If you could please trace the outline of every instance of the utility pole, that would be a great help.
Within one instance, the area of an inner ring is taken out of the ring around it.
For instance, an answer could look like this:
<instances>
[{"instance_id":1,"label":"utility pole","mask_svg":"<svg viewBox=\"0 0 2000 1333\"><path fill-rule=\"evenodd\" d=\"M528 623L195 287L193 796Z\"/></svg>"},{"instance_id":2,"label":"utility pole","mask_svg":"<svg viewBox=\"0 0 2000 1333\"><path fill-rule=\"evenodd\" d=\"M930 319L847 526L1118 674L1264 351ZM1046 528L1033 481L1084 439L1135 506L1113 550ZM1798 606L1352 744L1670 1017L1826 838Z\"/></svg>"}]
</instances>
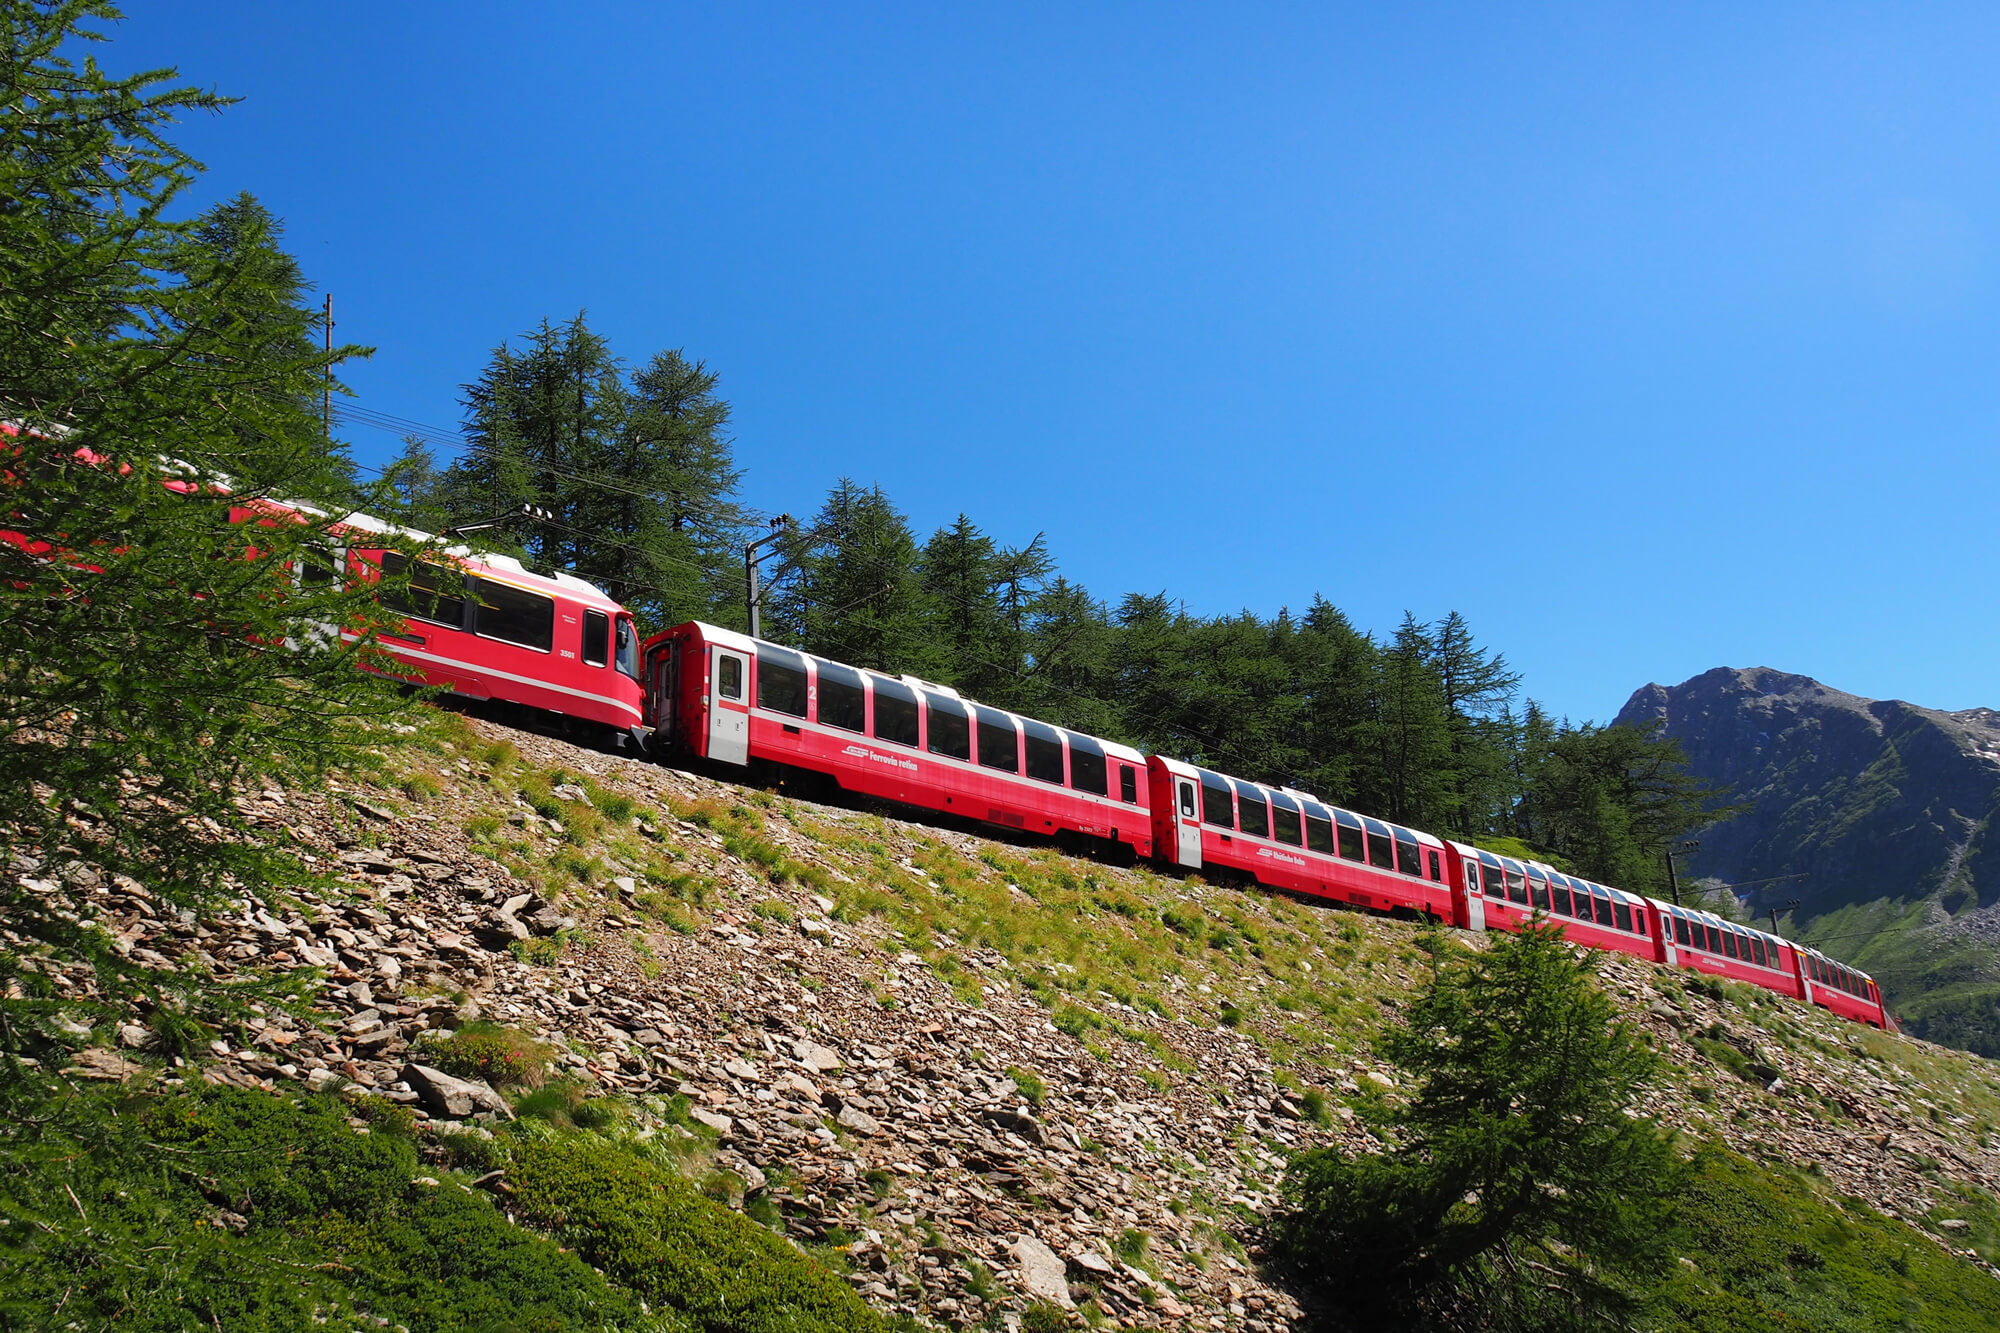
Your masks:
<instances>
[{"instance_id":1,"label":"utility pole","mask_svg":"<svg viewBox=\"0 0 2000 1333\"><path fill-rule=\"evenodd\" d=\"M323 400L323 427L327 444L331 446L330 412L332 335L334 324L332 312L332 299L329 291L324 300L324 349L329 359L324 369Z\"/></svg>"},{"instance_id":2,"label":"utility pole","mask_svg":"<svg viewBox=\"0 0 2000 1333\"><path fill-rule=\"evenodd\" d=\"M1699 840L1687 839L1674 846L1669 846L1665 852L1667 868L1669 873L1670 892L1676 907L1682 906L1678 885L1675 858L1677 852L1691 852L1699 849Z\"/></svg>"},{"instance_id":3,"label":"utility pole","mask_svg":"<svg viewBox=\"0 0 2000 1333\"><path fill-rule=\"evenodd\" d=\"M761 561L776 552L757 555L761 548L779 540L792 522L790 514L780 514L770 520L771 533L746 545L744 553L749 634L753 639L761 637L761 607L762 591L758 571Z\"/></svg>"},{"instance_id":4,"label":"utility pole","mask_svg":"<svg viewBox=\"0 0 2000 1333\"><path fill-rule=\"evenodd\" d=\"M1774 904L1768 909L1772 924L1772 934L1777 934L1779 930L1778 918L1780 914L1794 912L1801 904L1801 900L1797 898L1792 898L1781 907Z\"/></svg>"}]
</instances>

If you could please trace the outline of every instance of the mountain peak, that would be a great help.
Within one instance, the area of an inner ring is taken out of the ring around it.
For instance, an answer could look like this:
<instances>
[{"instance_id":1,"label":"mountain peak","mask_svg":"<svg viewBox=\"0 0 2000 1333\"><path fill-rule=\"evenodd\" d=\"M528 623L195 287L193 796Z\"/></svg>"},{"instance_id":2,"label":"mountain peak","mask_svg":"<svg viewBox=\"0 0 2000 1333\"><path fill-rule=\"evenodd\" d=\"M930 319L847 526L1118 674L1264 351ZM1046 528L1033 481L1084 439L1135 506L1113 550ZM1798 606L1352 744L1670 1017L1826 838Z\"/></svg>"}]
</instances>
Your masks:
<instances>
[{"instance_id":1,"label":"mountain peak","mask_svg":"<svg viewBox=\"0 0 2000 1333\"><path fill-rule=\"evenodd\" d=\"M1746 813L1703 830L1689 868L1697 875L1748 886L1750 904L1800 902L1795 921L1811 939L1817 919L1843 914L1819 929L1842 933L1837 949L1881 978L1899 1007L1925 988L1914 974L1904 986L1876 949L1906 952L1919 942L1901 939L1910 923L1925 933L1924 949L1958 951L2000 928L2000 838L1989 848L1988 829L2000 807L2000 711L1978 707L1955 712L1849 694L1806 676L1765 667L1719 667L1672 686L1650 684L1634 692L1615 721L1636 726L1657 721L1683 747L1691 774L1729 786L1731 800L1749 804ZM1878 923L1860 930L1855 911ZM2000 1025L1989 1043L2000 1054ZM1995 1011L2000 1018L2000 984L1995 984Z\"/></svg>"}]
</instances>

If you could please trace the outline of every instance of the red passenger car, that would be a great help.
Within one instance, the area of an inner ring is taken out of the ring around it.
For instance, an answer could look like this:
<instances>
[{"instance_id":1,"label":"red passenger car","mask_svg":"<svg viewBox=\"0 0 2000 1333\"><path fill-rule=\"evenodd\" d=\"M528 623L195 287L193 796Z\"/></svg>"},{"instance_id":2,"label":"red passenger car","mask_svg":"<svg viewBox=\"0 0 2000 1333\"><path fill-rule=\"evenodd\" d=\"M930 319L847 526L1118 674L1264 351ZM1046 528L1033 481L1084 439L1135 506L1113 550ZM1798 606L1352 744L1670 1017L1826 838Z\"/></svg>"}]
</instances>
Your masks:
<instances>
[{"instance_id":1,"label":"red passenger car","mask_svg":"<svg viewBox=\"0 0 2000 1333\"><path fill-rule=\"evenodd\" d=\"M1141 857L1152 852L1152 829L1142 777L1146 759L1134 749L974 702L945 686L845 666L703 623L690 621L649 639L643 647L646 711L657 751L733 766L766 763L823 774L850 791L1026 832L1120 844Z\"/></svg>"},{"instance_id":2,"label":"red passenger car","mask_svg":"<svg viewBox=\"0 0 2000 1333\"><path fill-rule=\"evenodd\" d=\"M473 699L502 701L557 714L610 734L615 740L643 736L637 636L630 614L594 585L566 573L535 574L510 557L478 554L460 546L409 567L409 557L375 540L390 533L428 542L428 535L398 528L363 514L352 514L334 530L352 542L344 551L332 551L326 568L301 570L302 578L329 577L336 567L365 582L410 569L409 594L384 594L382 603L407 618L399 632L381 634L380 645L408 671L403 678Z\"/></svg>"},{"instance_id":3,"label":"red passenger car","mask_svg":"<svg viewBox=\"0 0 2000 1333\"><path fill-rule=\"evenodd\" d=\"M1661 929L1645 898L1561 872L1539 862L1524 862L1456 842L1446 844L1454 923L1466 928L1516 930L1538 912L1561 925L1567 939L1593 947L1618 950L1657 961L1660 957Z\"/></svg>"},{"instance_id":4,"label":"red passenger car","mask_svg":"<svg viewBox=\"0 0 2000 1333\"><path fill-rule=\"evenodd\" d=\"M1271 886L1384 911L1402 909L1451 920L1452 906L1444 874L1444 844L1431 835L1327 806L1297 791L1261 786L1157 755L1148 760L1158 859L1187 869L1222 865Z\"/></svg>"}]
</instances>

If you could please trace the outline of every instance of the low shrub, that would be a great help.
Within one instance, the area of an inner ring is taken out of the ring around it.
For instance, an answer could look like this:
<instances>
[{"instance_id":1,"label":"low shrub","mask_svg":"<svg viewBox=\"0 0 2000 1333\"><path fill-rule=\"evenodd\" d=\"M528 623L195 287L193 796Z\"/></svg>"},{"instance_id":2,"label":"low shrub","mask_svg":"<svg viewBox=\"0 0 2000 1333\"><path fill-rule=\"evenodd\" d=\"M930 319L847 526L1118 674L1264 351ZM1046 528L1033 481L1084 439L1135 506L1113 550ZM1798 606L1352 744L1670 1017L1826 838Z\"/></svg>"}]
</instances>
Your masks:
<instances>
[{"instance_id":1,"label":"low shrub","mask_svg":"<svg viewBox=\"0 0 2000 1333\"><path fill-rule=\"evenodd\" d=\"M1017 1067L1010 1067L1007 1072L1014 1081L1024 1101L1034 1107L1041 1107L1047 1098L1047 1089L1044 1081L1031 1071Z\"/></svg>"},{"instance_id":2,"label":"low shrub","mask_svg":"<svg viewBox=\"0 0 2000 1333\"><path fill-rule=\"evenodd\" d=\"M508 1173L522 1219L552 1234L590 1264L659 1307L674 1311L702 1333L882 1333L883 1323L839 1277L753 1221L707 1199L679 1175L607 1143L562 1139L522 1144Z\"/></svg>"},{"instance_id":3,"label":"low shrub","mask_svg":"<svg viewBox=\"0 0 2000 1333\"><path fill-rule=\"evenodd\" d=\"M70 1092L41 1104L38 1150L30 1157L11 1156L9 1213L35 1219L33 1244L9 1244L0 1259L0 1327L44 1327L59 1308L62 1326L149 1333L213 1327L262 1333L384 1325L456 1333L499 1327L549 1333L662 1329L636 1299L548 1240L508 1222L485 1193L467 1192L448 1181L428 1185L414 1144L392 1133L357 1134L348 1125L349 1106L332 1097L297 1097L228 1087L135 1098L120 1090ZM9 1114L21 1111L19 1084L6 1091Z\"/></svg>"},{"instance_id":4,"label":"low shrub","mask_svg":"<svg viewBox=\"0 0 2000 1333\"><path fill-rule=\"evenodd\" d=\"M549 1047L518 1031L493 1024L472 1024L443 1039L427 1038L419 1041L414 1052L421 1061L458 1078L482 1079L494 1087L540 1087L547 1073L551 1054Z\"/></svg>"}]
</instances>

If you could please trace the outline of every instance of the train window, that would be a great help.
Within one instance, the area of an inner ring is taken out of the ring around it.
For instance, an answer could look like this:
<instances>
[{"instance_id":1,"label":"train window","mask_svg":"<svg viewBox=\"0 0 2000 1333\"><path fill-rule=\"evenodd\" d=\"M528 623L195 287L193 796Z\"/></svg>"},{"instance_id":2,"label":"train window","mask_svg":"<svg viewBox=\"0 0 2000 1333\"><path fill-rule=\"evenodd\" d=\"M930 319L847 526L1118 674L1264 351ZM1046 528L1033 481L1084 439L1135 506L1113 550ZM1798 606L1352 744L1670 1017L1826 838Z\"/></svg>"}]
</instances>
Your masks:
<instances>
[{"instance_id":1,"label":"train window","mask_svg":"<svg viewBox=\"0 0 2000 1333\"><path fill-rule=\"evenodd\" d=\"M1428 859L1428 878L1434 882L1443 882L1439 852L1431 850L1427 853Z\"/></svg>"},{"instance_id":2,"label":"train window","mask_svg":"<svg viewBox=\"0 0 2000 1333\"><path fill-rule=\"evenodd\" d=\"M928 750L932 753L964 761L970 761L970 724L963 705L944 696L925 694L925 701L929 717Z\"/></svg>"},{"instance_id":3,"label":"train window","mask_svg":"<svg viewBox=\"0 0 2000 1333\"><path fill-rule=\"evenodd\" d=\"M1723 951L1719 929L1714 923L1704 923L1708 953L1720 955Z\"/></svg>"},{"instance_id":4,"label":"train window","mask_svg":"<svg viewBox=\"0 0 2000 1333\"><path fill-rule=\"evenodd\" d=\"M1520 870L1508 869L1503 872L1509 901L1516 904L1526 905L1529 901L1526 879Z\"/></svg>"},{"instance_id":5,"label":"train window","mask_svg":"<svg viewBox=\"0 0 2000 1333\"><path fill-rule=\"evenodd\" d=\"M1070 756L1070 785L1076 790L1105 796L1108 792L1106 759L1098 743L1091 738L1074 733L1067 733Z\"/></svg>"},{"instance_id":6,"label":"train window","mask_svg":"<svg viewBox=\"0 0 2000 1333\"><path fill-rule=\"evenodd\" d=\"M1737 959L1739 955L1737 934L1732 930L1724 930L1722 934L1723 952L1729 959Z\"/></svg>"},{"instance_id":7,"label":"train window","mask_svg":"<svg viewBox=\"0 0 2000 1333\"><path fill-rule=\"evenodd\" d=\"M718 654L717 673L717 692L723 698L739 702L743 696L743 664L741 659L733 654Z\"/></svg>"},{"instance_id":8,"label":"train window","mask_svg":"<svg viewBox=\"0 0 2000 1333\"><path fill-rule=\"evenodd\" d=\"M488 579L470 577L465 582L475 604L475 630L480 636L545 652L551 651L553 646L555 607L553 598Z\"/></svg>"},{"instance_id":9,"label":"train window","mask_svg":"<svg viewBox=\"0 0 2000 1333\"><path fill-rule=\"evenodd\" d=\"M1179 809L1182 817L1188 819L1194 819L1196 815L1194 785L1183 781L1178 784L1179 796Z\"/></svg>"},{"instance_id":10,"label":"train window","mask_svg":"<svg viewBox=\"0 0 2000 1333\"><path fill-rule=\"evenodd\" d=\"M1302 826L1300 820L1300 807L1296 800L1282 793L1273 793L1270 798L1273 838L1295 846L1303 845Z\"/></svg>"},{"instance_id":11,"label":"train window","mask_svg":"<svg viewBox=\"0 0 2000 1333\"><path fill-rule=\"evenodd\" d=\"M1263 793L1249 784L1238 782L1236 786L1238 813L1238 826L1244 834L1260 837L1269 837L1269 807Z\"/></svg>"},{"instance_id":12,"label":"train window","mask_svg":"<svg viewBox=\"0 0 2000 1333\"><path fill-rule=\"evenodd\" d=\"M821 661L818 667L818 721L825 725L843 730L860 733L866 730L866 702L861 676L857 671L837 664Z\"/></svg>"},{"instance_id":13,"label":"train window","mask_svg":"<svg viewBox=\"0 0 2000 1333\"><path fill-rule=\"evenodd\" d=\"M1120 765L1120 798L1124 803L1134 805L1139 804L1138 786L1135 768L1129 765Z\"/></svg>"},{"instance_id":14,"label":"train window","mask_svg":"<svg viewBox=\"0 0 2000 1333\"><path fill-rule=\"evenodd\" d=\"M581 655L584 664L601 667L608 664L610 655L610 617L602 611L585 610L581 639ZM735 699L741 695L731 695Z\"/></svg>"},{"instance_id":15,"label":"train window","mask_svg":"<svg viewBox=\"0 0 2000 1333\"><path fill-rule=\"evenodd\" d=\"M801 718L807 714L808 681L804 658L786 650L760 644L757 648L756 694L757 706Z\"/></svg>"},{"instance_id":16,"label":"train window","mask_svg":"<svg viewBox=\"0 0 2000 1333\"><path fill-rule=\"evenodd\" d=\"M1608 927L1614 926L1615 919L1609 894L1601 888L1594 888L1592 891L1595 909L1595 918L1598 924Z\"/></svg>"},{"instance_id":17,"label":"train window","mask_svg":"<svg viewBox=\"0 0 2000 1333\"><path fill-rule=\"evenodd\" d=\"M1218 776L1204 772L1201 774L1203 822L1220 827L1233 829L1235 825L1233 795L1226 782Z\"/></svg>"},{"instance_id":18,"label":"train window","mask_svg":"<svg viewBox=\"0 0 2000 1333\"><path fill-rule=\"evenodd\" d=\"M1404 875L1420 878L1424 875L1417 843L1413 841L1398 839L1396 845L1398 868Z\"/></svg>"},{"instance_id":19,"label":"train window","mask_svg":"<svg viewBox=\"0 0 2000 1333\"><path fill-rule=\"evenodd\" d=\"M1344 859L1359 862L1366 861L1363 834L1360 828L1343 824L1338 827L1338 841L1339 855Z\"/></svg>"},{"instance_id":20,"label":"train window","mask_svg":"<svg viewBox=\"0 0 2000 1333\"><path fill-rule=\"evenodd\" d=\"M914 691L897 682L878 677L871 677L874 699L873 735L879 740L907 747L915 747L919 743L918 707Z\"/></svg>"},{"instance_id":21,"label":"train window","mask_svg":"<svg viewBox=\"0 0 2000 1333\"><path fill-rule=\"evenodd\" d=\"M1551 911L1551 895L1546 881L1537 875L1529 874L1527 881L1529 899L1533 908L1545 912Z\"/></svg>"},{"instance_id":22,"label":"train window","mask_svg":"<svg viewBox=\"0 0 2000 1333\"><path fill-rule=\"evenodd\" d=\"M1752 935L1750 939L1752 961L1759 966L1769 966L1766 941L1761 935Z\"/></svg>"},{"instance_id":23,"label":"train window","mask_svg":"<svg viewBox=\"0 0 2000 1333\"><path fill-rule=\"evenodd\" d=\"M1615 928L1630 933L1633 929L1633 914L1629 905L1621 902L1613 904Z\"/></svg>"},{"instance_id":24,"label":"train window","mask_svg":"<svg viewBox=\"0 0 2000 1333\"><path fill-rule=\"evenodd\" d=\"M981 766L1009 772L1018 772L1020 767L1018 735L1012 717L1004 713L974 704L973 709L977 724L977 757Z\"/></svg>"},{"instance_id":25,"label":"train window","mask_svg":"<svg viewBox=\"0 0 2000 1333\"><path fill-rule=\"evenodd\" d=\"M1335 854L1333 828L1332 821L1309 815L1305 819L1305 836L1308 849L1321 854L1331 856Z\"/></svg>"},{"instance_id":26,"label":"train window","mask_svg":"<svg viewBox=\"0 0 2000 1333\"><path fill-rule=\"evenodd\" d=\"M615 620L615 663L618 671L635 681L641 680L638 639L631 617L621 613Z\"/></svg>"},{"instance_id":27,"label":"train window","mask_svg":"<svg viewBox=\"0 0 2000 1333\"><path fill-rule=\"evenodd\" d=\"M1551 884L1551 910L1556 914L1566 916L1574 916L1571 891L1567 885L1558 881Z\"/></svg>"},{"instance_id":28,"label":"train window","mask_svg":"<svg viewBox=\"0 0 2000 1333\"><path fill-rule=\"evenodd\" d=\"M1062 786L1065 777L1062 741L1057 732L1045 724L1027 719L1022 719L1027 775L1033 779Z\"/></svg>"},{"instance_id":29,"label":"train window","mask_svg":"<svg viewBox=\"0 0 2000 1333\"><path fill-rule=\"evenodd\" d=\"M1679 945L1692 947L1692 943L1688 921L1683 917L1676 915L1671 918L1674 938Z\"/></svg>"},{"instance_id":30,"label":"train window","mask_svg":"<svg viewBox=\"0 0 2000 1333\"><path fill-rule=\"evenodd\" d=\"M381 604L409 616L447 626L463 629L466 603L463 594L463 574L428 561L418 561L413 569L409 558L400 552L384 551L380 557L383 576L394 577L409 571L408 590L393 590L377 594Z\"/></svg>"},{"instance_id":31,"label":"train window","mask_svg":"<svg viewBox=\"0 0 2000 1333\"><path fill-rule=\"evenodd\" d=\"M1394 869L1392 844L1393 840L1387 826L1376 821L1364 818L1364 825L1368 834L1368 845L1369 863L1377 868L1389 870Z\"/></svg>"},{"instance_id":32,"label":"train window","mask_svg":"<svg viewBox=\"0 0 2000 1333\"><path fill-rule=\"evenodd\" d=\"M303 587L328 587L336 584L336 571L343 563L339 554L318 546L308 546L302 554L298 568L299 580Z\"/></svg>"}]
</instances>

